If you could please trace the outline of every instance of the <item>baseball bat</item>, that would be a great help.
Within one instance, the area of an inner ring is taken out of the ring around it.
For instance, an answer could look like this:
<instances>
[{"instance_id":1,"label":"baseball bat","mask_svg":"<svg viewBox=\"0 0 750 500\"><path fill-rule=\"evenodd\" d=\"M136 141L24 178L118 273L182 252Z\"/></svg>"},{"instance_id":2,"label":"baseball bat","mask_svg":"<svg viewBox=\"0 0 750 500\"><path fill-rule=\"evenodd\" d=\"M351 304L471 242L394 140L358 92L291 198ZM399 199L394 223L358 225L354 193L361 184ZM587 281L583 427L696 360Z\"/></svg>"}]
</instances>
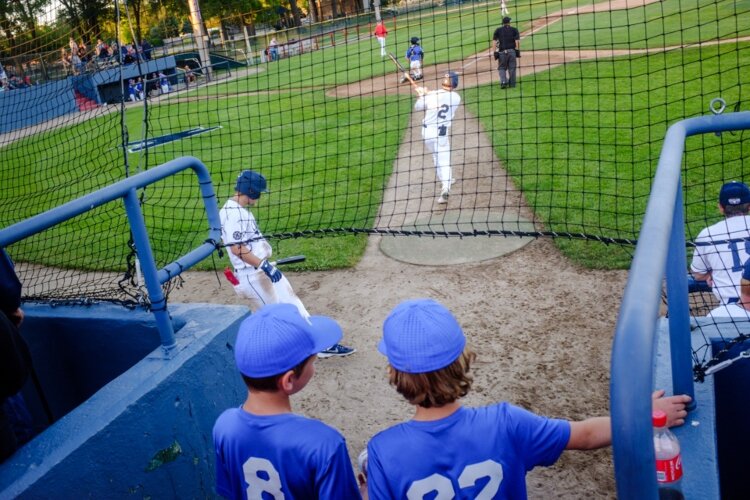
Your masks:
<instances>
[{"instance_id":1,"label":"baseball bat","mask_svg":"<svg viewBox=\"0 0 750 500\"><path fill-rule=\"evenodd\" d=\"M296 255L279 259L275 262L273 264L277 266L282 265L296 263L305 261L306 259L305 255Z\"/></svg>"},{"instance_id":2,"label":"baseball bat","mask_svg":"<svg viewBox=\"0 0 750 500\"><path fill-rule=\"evenodd\" d=\"M413 79L410 74L397 59L392 53L387 54L389 57L403 74L411 84L416 91L419 87Z\"/></svg>"}]
</instances>

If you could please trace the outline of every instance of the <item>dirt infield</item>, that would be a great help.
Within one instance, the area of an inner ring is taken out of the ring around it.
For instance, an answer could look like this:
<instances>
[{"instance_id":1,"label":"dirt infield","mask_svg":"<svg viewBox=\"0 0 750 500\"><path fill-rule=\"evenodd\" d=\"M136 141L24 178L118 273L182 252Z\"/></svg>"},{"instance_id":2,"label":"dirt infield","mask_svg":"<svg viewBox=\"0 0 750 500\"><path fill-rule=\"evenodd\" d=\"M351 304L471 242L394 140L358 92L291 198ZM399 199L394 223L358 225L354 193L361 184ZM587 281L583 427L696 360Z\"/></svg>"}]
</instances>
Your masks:
<instances>
[{"instance_id":1,"label":"dirt infield","mask_svg":"<svg viewBox=\"0 0 750 500\"><path fill-rule=\"evenodd\" d=\"M453 309L478 356L473 390L464 403L478 405L505 400L541 414L574 420L608 413L610 352L618 307L627 275L625 271L604 272L582 269L563 258L550 240L536 240L518 252L488 261L454 266L422 266L398 262L383 255L378 247L381 236L372 236L362 261L353 269L322 272L289 273L290 280L312 314L327 314L339 319L345 331L345 342L359 350L350 358L320 360L311 385L293 399L296 411L321 419L340 429L347 438L351 457L355 457L374 433L411 415L411 409L386 383L384 358L375 351L383 319L401 300L418 297L433 297ZM503 206L529 217L522 195L510 183L477 120L461 110L454 121L453 148L458 181L447 208L436 207L433 193L409 196L412 186L437 187L430 156L424 151L417 125L421 116L413 116L410 131L405 135L381 209L380 224L407 224L420 215L480 206ZM527 481L531 498L615 498L611 450L592 452L567 452L553 468L540 468L529 474ZM227 284L213 273L186 273L186 285L172 293L170 300L177 302L209 302L242 304ZM519 72L544 70L567 61L613 55L610 51L529 53L525 51ZM336 88L329 94L341 97L398 92L411 93L411 86L398 84L395 74ZM485 52L462 62L462 87L484 84L497 79L493 63ZM425 68L425 82L434 88L448 64ZM645 5L646 0L600 3L590 9L612 9ZM562 14L534 23L533 31L560 18ZM489 197L506 196L506 201L477 199L478 191ZM400 221L388 214L406 214Z\"/></svg>"},{"instance_id":2,"label":"dirt infield","mask_svg":"<svg viewBox=\"0 0 750 500\"><path fill-rule=\"evenodd\" d=\"M338 271L293 273L288 276L311 313L331 315L340 321L345 331L345 341L359 350L349 358L318 360L317 372L309 387L292 399L296 411L321 419L341 430L347 438L351 457L355 457L375 432L410 416L410 408L386 383L384 358L375 350L383 320L394 305L405 299L429 296L453 309L478 355L474 387L465 404L478 405L505 400L542 414L573 419L608 413L610 351L615 320L627 272L605 272L580 269L561 256L549 240L537 240L513 254L486 262L453 266L422 266L406 264L385 257L378 248L378 236L371 238L363 260L353 269ZM536 470L527 477L531 498L613 498L614 481L610 450L594 452L567 452L554 468ZM228 285L212 273L187 273L185 286L171 293L172 302L208 302L242 304Z\"/></svg>"}]
</instances>

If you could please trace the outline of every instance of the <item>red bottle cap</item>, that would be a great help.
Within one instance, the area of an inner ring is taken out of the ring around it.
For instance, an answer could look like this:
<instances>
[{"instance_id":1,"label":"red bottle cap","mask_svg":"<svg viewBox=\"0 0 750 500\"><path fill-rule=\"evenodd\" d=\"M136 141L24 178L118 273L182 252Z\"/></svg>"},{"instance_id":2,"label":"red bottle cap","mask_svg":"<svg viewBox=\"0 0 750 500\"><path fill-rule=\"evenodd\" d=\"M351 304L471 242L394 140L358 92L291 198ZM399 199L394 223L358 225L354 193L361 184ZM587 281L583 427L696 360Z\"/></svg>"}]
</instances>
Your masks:
<instances>
[{"instance_id":1,"label":"red bottle cap","mask_svg":"<svg viewBox=\"0 0 750 500\"><path fill-rule=\"evenodd\" d=\"M661 410L654 410L652 414L652 423L654 427L665 427L667 422L667 416L665 412Z\"/></svg>"}]
</instances>

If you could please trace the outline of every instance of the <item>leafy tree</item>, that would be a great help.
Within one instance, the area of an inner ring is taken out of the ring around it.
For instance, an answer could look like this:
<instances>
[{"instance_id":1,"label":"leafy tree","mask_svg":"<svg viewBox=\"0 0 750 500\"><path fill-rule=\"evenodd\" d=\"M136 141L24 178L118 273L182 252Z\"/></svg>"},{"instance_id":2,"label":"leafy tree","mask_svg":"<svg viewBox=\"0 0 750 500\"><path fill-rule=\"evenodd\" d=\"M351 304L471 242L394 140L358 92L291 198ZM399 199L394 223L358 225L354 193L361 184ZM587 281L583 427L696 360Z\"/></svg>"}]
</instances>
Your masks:
<instances>
[{"instance_id":1,"label":"leafy tree","mask_svg":"<svg viewBox=\"0 0 750 500\"><path fill-rule=\"evenodd\" d=\"M69 23L73 28L79 30L82 36L86 34L97 34L101 32L101 27L102 21L108 17L112 12L111 2L107 0L58 0L63 7L62 11L62 15Z\"/></svg>"}]
</instances>

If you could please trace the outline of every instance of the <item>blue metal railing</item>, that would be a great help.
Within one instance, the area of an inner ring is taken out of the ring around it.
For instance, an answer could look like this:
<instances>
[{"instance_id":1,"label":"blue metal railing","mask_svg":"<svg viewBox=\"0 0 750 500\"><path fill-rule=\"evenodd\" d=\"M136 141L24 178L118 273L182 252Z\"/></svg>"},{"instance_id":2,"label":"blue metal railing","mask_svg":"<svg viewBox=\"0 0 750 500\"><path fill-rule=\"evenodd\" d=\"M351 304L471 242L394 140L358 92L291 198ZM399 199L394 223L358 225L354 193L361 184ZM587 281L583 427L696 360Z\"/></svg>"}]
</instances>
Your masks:
<instances>
[{"instance_id":1,"label":"blue metal railing","mask_svg":"<svg viewBox=\"0 0 750 500\"><path fill-rule=\"evenodd\" d=\"M655 333L661 295L662 279L666 272L673 389L674 394L687 394L694 398L693 387L684 223L681 178L681 164L686 137L706 133L750 129L750 111L689 119L674 124L667 131L625 291L616 327L611 366L611 406L614 460L618 499L658 499L651 422L651 394L654 376ZM633 370L634 363L646 364L640 371Z\"/></svg>"},{"instance_id":2,"label":"blue metal railing","mask_svg":"<svg viewBox=\"0 0 750 500\"><path fill-rule=\"evenodd\" d=\"M218 209L209 172L201 161L193 157L182 157L161 165L148 171L140 173L60 206L0 230L0 247L5 247L32 235L119 198L123 198L124 203L138 257L165 355L169 355L175 346L174 332L166 306L166 298L163 293L161 285L210 255L216 248L215 244L220 241L221 227ZM209 225L209 234L205 242L185 255L161 269L157 270L136 190L189 168L197 175Z\"/></svg>"}]
</instances>

